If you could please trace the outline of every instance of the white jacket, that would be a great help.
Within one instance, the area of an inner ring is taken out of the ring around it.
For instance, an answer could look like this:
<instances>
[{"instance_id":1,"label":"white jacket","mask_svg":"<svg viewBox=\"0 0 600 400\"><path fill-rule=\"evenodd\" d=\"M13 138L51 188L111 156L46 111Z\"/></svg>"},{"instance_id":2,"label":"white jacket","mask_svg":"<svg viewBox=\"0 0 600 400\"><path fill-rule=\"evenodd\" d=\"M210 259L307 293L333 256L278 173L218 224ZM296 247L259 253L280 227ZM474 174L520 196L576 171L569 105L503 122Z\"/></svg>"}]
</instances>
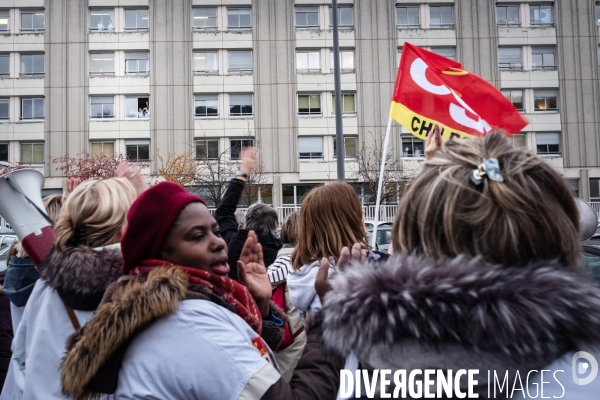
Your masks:
<instances>
[{"instance_id":1,"label":"white jacket","mask_svg":"<svg viewBox=\"0 0 600 400\"><path fill-rule=\"evenodd\" d=\"M317 294L314 286L316 278L320 265L320 261L316 261L310 264L303 265L298 271L294 271L287 276L287 283L290 297L294 306L300 311L300 315L304 322L303 311L309 317L317 313L322 307L321 302ZM334 259L330 257L330 267L328 275L331 275L335 270L334 263Z\"/></svg>"},{"instance_id":2,"label":"white jacket","mask_svg":"<svg viewBox=\"0 0 600 400\"><path fill-rule=\"evenodd\" d=\"M65 353L65 343L68 337L74 333L74 328L69 318L63 302L56 291L40 278L36 284L27 304L21 321L13 339L12 350L13 354L10 367L12 371L8 374L6 383L0 396L0 400L11 400L15 399L32 400L68 399L62 393L60 382L60 363ZM93 311L74 311L82 327L91 318Z\"/></svg>"},{"instance_id":3,"label":"white jacket","mask_svg":"<svg viewBox=\"0 0 600 400\"><path fill-rule=\"evenodd\" d=\"M121 367L115 399L220 399L224 400L243 399L259 399L281 376L273 365L271 356L268 352L262 355L255 345L258 335L237 315L224 308L206 300L188 300L180 303L177 312L159 320L134 338L127 351ZM173 364L165 366L165 360L169 360Z\"/></svg>"}]
</instances>

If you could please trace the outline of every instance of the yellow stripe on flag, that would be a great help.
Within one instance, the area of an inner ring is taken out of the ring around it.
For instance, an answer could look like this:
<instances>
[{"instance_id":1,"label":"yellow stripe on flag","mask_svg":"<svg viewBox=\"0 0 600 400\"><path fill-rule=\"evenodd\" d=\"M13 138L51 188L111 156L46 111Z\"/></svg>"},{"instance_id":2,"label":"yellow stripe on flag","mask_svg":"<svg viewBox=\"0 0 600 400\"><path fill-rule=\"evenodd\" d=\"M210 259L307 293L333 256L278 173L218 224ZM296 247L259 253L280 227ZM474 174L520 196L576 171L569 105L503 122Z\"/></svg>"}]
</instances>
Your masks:
<instances>
[{"instance_id":1,"label":"yellow stripe on flag","mask_svg":"<svg viewBox=\"0 0 600 400\"><path fill-rule=\"evenodd\" d=\"M476 136L451 128L434 120L422 116L412 111L402 104L394 102L392 102L390 109L390 117L405 127L415 136L422 140L426 140L429 133L433 133L435 124L441 124L443 129L442 134L442 140L448 140L451 138L475 138Z\"/></svg>"}]
</instances>

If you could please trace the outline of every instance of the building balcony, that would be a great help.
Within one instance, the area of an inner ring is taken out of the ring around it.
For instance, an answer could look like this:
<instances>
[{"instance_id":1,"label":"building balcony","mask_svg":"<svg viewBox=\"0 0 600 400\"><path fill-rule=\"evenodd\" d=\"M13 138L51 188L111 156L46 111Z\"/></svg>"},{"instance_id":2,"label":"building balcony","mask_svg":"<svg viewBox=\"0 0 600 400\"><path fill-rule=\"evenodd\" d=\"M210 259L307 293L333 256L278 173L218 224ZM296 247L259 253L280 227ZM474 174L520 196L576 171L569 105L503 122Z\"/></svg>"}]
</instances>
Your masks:
<instances>
[{"instance_id":1,"label":"building balcony","mask_svg":"<svg viewBox=\"0 0 600 400\"><path fill-rule=\"evenodd\" d=\"M45 33L41 32L35 33L30 33L0 34L0 52L10 52L29 51L27 52L35 51L44 52Z\"/></svg>"},{"instance_id":2,"label":"building balcony","mask_svg":"<svg viewBox=\"0 0 600 400\"><path fill-rule=\"evenodd\" d=\"M89 91L90 95L109 95L122 94L126 95L131 94L146 94L150 93L150 79L148 75L132 75L120 76L98 75L92 75L89 80Z\"/></svg>"},{"instance_id":3,"label":"building balcony","mask_svg":"<svg viewBox=\"0 0 600 400\"><path fill-rule=\"evenodd\" d=\"M299 181L314 181L333 180L337 178L337 161L307 160L301 160L299 163ZM355 177L358 170L358 163L354 160L345 160L345 172L346 178L351 180Z\"/></svg>"},{"instance_id":4,"label":"building balcony","mask_svg":"<svg viewBox=\"0 0 600 400\"><path fill-rule=\"evenodd\" d=\"M194 75L194 92L197 93L248 93L254 92L254 78L253 74L233 74L229 75Z\"/></svg>"},{"instance_id":5,"label":"building balcony","mask_svg":"<svg viewBox=\"0 0 600 400\"><path fill-rule=\"evenodd\" d=\"M110 50L108 51L123 50L148 50L150 46L150 33L147 31L133 31L131 32L90 32L88 36L89 40L89 50L93 51Z\"/></svg>"},{"instance_id":6,"label":"building balcony","mask_svg":"<svg viewBox=\"0 0 600 400\"><path fill-rule=\"evenodd\" d=\"M333 31L331 30L295 29L296 43L296 48L333 48ZM355 47L355 35L353 29L339 29L339 42L340 48L351 48Z\"/></svg>"},{"instance_id":7,"label":"building balcony","mask_svg":"<svg viewBox=\"0 0 600 400\"><path fill-rule=\"evenodd\" d=\"M43 96L45 88L45 80L43 75L41 76L37 76L14 78L0 78L0 97L19 96Z\"/></svg>"},{"instance_id":8,"label":"building balcony","mask_svg":"<svg viewBox=\"0 0 600 400\"><path fill-rule=\"evenodd\" d=\"M521 89L524 88L559 88L558 70L532 70L528 71L518 70L500 70L501 82L501 87L504 89L517 88Z\"/></svg>"},{"instance_id":9,"label":"building balcony","mask_svg":"<svg viewBox=\"0 0 600 400\"><path fill-rule=\"evenodd\" d=\"M506 45L515 45L519 46L526 45L556 45L557 42L556 29L553 25L548 27L498 27L499 45L505 46Z\"/></svg>"},{"instance_id":10,"label":"building balcony","mask_svg":"<svg viewBox=\"0 0 600 400\"><path fill-rule=\"evenodd\" d=\"M317 92L328 91L334 92L334 72L325 74L321 73L297 73L297 85L298 91L306 92L313 91ZM356 91L356 74L354 71L349 73L341 73L341 79L342 91Z\"/></svg>"},{"instance_id":11,"label":"building balcony","mask_svg":"<svg viewBox=\"0 0 600 400\"><path fill-rule=\"evenodd\" d=\"M398 37L398 47L402 47L406 41L419 46L456 46L456 31L453 29L426 29L417 28L413 29L397 29Z\"/></svg>"},{"instance_id":12,"label":"building balcony","mask_svg":"<svg viewBox=\"0 0 600 400\"><path fill-rule=\"evenodd\" d=\"M225 110L225 117L200 118L196 117L194 121L194 137L198 138L203 137L242 137L249 136L249 132L254 132L254 117L247 117L231 118L227 117L228 110Z\"/></svg>"},{"instance_id":13,"label":"building balcony","mask_svg":"<svg viewBox=\"0 0 600 400\"><path fill-rule=\"evenodd\" d=\"M150 119L133 119L131 120L91 120L89 123L89 136L90 140L109 139L146 139L150 138Z\"/></svg>"},{"instance_id":14,"label":"building balcony","mask_svg":"<svg viewBox=\"0 0 600 400\"><path fill-rule=\"evenodd\" d=\"M233 30L229 31L205 30L194 30L193 35L193 47L196 49L250 49L253 47L252 42L252 30Z\"/></svg>"}]
</instances>

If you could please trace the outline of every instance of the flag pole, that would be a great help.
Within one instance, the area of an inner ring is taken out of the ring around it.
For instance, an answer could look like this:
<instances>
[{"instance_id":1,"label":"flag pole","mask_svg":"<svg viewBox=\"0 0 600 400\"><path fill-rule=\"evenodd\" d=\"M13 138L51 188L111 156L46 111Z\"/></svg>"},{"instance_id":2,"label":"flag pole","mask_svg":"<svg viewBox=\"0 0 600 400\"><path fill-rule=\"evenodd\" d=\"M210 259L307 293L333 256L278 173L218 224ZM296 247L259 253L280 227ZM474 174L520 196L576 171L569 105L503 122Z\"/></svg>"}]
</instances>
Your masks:
<instances>
[{"instance_id":1,"label":"flag pole","mask_svg":"<svg viewBox=\"0 0 600 400\"><path fill-rule=\"evenodd\" d=\"M376 247L376 243L377 231L379 219L379 214L383 181L388 145L389 147L389 139L392 123L392 119L390 116L388 123L385 136L384 141L382 152L382 157L379 176L378 187L375 210L374 223L373 232L371 240L371 246L374 250Z\"/></svg>"}]
</instances>

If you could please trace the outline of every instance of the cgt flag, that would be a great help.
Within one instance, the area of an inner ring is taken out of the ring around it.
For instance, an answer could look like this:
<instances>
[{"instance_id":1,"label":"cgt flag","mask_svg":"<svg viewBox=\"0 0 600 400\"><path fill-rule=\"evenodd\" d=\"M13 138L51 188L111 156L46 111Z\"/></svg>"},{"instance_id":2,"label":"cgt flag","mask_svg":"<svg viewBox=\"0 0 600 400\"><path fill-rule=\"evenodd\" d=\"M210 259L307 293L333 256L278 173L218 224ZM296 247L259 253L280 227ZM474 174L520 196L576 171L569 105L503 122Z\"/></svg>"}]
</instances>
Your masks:
<instances>
[{"instance_id":1,"label":"cgt flag","mask_svg":"<svg viewBox=\"0 0 600 400\"><path fill-rule=\"evenodd\" d=\"M442 137L446 140L452 137L469 137L484 136L492 130L500 130L508 135L517 133L526 126L528 122L505 97L500 91L482 78L464 70L461 64L406 42L403 48L401 61L397 76L390 113L390 117L404 126L419 138L425 140L428 134L433 131L434 124L439 122L443 127Z\"/></svg>"}]
</instances>

